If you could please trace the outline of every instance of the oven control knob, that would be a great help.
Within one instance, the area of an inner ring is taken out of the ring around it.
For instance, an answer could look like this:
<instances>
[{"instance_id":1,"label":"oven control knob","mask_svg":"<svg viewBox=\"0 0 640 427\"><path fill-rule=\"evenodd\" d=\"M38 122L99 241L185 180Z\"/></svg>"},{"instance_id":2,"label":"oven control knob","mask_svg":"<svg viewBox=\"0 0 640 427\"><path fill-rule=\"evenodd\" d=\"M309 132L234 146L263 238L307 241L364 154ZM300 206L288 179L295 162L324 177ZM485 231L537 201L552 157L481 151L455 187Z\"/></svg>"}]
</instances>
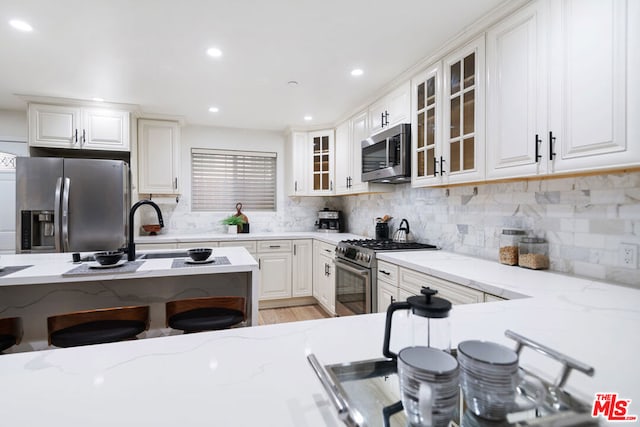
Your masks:
<instances>
[{"instance_id":1,"label":"oven control knob","mask_svg":"<svg viewBox=\"0 0 640 427\"><path fill-rule=\"evenodd\" d=\"M371 258L371 255L367 254L369 255L366 255L366 262L370 262Z\"/></svg>"}]
</instances>

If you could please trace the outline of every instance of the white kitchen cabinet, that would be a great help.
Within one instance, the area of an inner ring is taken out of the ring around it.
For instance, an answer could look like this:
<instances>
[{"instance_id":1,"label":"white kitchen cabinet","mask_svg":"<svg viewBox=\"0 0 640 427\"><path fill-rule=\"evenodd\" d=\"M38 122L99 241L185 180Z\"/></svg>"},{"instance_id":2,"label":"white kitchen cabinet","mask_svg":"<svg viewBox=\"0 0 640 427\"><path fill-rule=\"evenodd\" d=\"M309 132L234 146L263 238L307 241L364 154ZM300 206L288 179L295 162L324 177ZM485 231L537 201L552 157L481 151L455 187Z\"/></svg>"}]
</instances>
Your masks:
<instances>
[{"instance_id":1,"label":"white kitchen cabinet","mask_svg":"<svg viewBox=\"0 0 640 427\"><path fill-rule=\"evenodd\" d=\"M138 119L138 193L166 194L171 195L180 194L179 172L180 168L180 130L178 122L162 120Z\"/></svg>"},{"instance_id":2,"label":"white kitchen cabinet","mask_svg":"<svg viewBox=\"0 0 640 427\"><path fill-rule=\"evenodd\" d=\"M489 302L504 301L508 299L504 298L492 294L484 293L484 302Z\"/></svg>"},{"instance_id":3,"label":"white kitchen cabinet","mask_svg":"<svg viewBox=\"0 0 640 427\"><path fill-rule=\"evenodd\" d=\"M292 297L292 242L280 240L257 241L257 256L260 274L260 284L259 299L262 300L288 298Z\"/></svg>"},{"instance_id":4,"label":"white kitchen cabinet","mask_svg":"<svg viewBox=\"0 0 640 427\"><path fill-rule=\"evenodd\" d=\"M31 103L28 108L29 122L29 145L35 147L102 150L113 151L130 151L130 112L116 109L83 107L75 106L40 104Z\"/></svg>"},{"instance_id":5,"label":"white kitchen cabinet","mask_svg":"<svg viewBox=\"0 0 640 427\"><path fill-rule=\"evenodd\" d=\"M640 162L640 145L627 138L629 101L627 56L631 51L627 46L629 30L635 22L627 12L630 3L625 0L582 1L562 0L555 1L539 0L488 30L487 37L488 94L487 125L487 178L508 178L637 166Z\"/></svg>"},{"instance_id":6,"label":"white kitchen cabinet","mask_svg":"<svg viewBox=\"0 0 640 427\"><path fill-rule=\"evenodd\" d=\"M335 315L335 268L334 263L335 255L335 246L324 242L314 241L313 246L314 257L313 268L314 277L313 288L313 295L320 305L331 315Z\"/></svg>"},{"instance_id":7,"label":"white kitchen cabinet","mask_svg":"<svg viewBox=\"0 0 640 427\"><path fill-rule=\"evenodd\" d=\"M244 247L250 254L254 256L257 252L257 242L250 240L246 241L236 240L229 241L220 241L219 244L220 247Z\"/></svg>"},{"instance_id":8,"label":"white kitchen cabinet","mask_svg":"<svg viewBox=\"0 0 640 427\"><path fill-rule=\"evenodd\" d=\"M292 282L292 287L291 291L292 297L304 297L313 295L313 247L311 238L302 240L293 240Z\"/></svg>"},{"instance_id":9,"label":"white kitchen cabinet","mask_svg":"<svg viewBox=\"0 0 640 427\"><path fill-rule=\"evenodd\" d=\"M334 129L310 132L292 132L289 138L287 149L288 176L286 180L287 193L291 196L316 196L331 195L335 193L334 182L334 157L335 153L334 138Z\"/></svg>"},{"instance_id":10,"label":"white kitchen cabinet","mask_svg":"<svg viewBox=\"0 0 640 427\"><path fill-rule=\"evenodd\" d=\"M627 117L632 121L637 121L627 114L627 83L632 70L627 69L627 28L638 23L627 12L630 3L626 0L592 0L586 1L562 0L549 2L550 11L549 42L549 125L546 143L551 147L549 154L551 172L570 172L636 165L640 162L640 145L637 140L631 141L626 138Z\"/></svg>"},{"instance_id":11,"label":"white kitchen cabinet","mask_svg":"<svg viewBox=\"0 0 640 427\"><path fill-rule=\"evenodd\" d=\"M384 184L364 182L362 180L362 149L361 142L369 137L368 122L368 115L366 110L355 115L347 121L340 124L335 131L335 195L343 195L367 193L376 193L393 191L393 186Z\"/></svg>"},{"instance_id":12,"label":"white kitchen cabinet","mask_svg":"<svg viewBox=\"0 0 640 427\"><path fill-rule=\"evenodd\" d=\"M215 241L200 241L198 242L178 242L175 246L179 249L204 248L215 248L219 246L219 242ZM213 252L212 256L216 256L216 252Z\"/></svg>"},{"instance_id":13,"label":"white kitchen cabinet","mask_svg":"<svg viewBox=\"0 0 640 427\"><path fill-rule=\"evenodd\" d=\"M334 157L335 151L333 130L320 131L311 132L308 134L311 162L311 172L310 195L329 195L334 194Z\"/></svg>"},{"instance_id":14,"label":"white kitchen cabinet","mask_svg":"<svg viewBox=\"0 0 640 427\"><path fill-rule=\"evenodd\" d=\"M439 172L444 168L445 147L442 137L442 101L443 97L442 86L442 62L437 62L412 79L411 85L414 93L411 110L412 154L412 186L416 187L442 184L445 176Z\"/></svg>"},{"instance_id":15,"label":"white kitchen cabinet","mask_svg":"<svg viewBox=\"0 0 640 427\"><path fill-rule=\"evenodd\" d=\"M177 244L175 243L171 243L165 242L163 243L136 243L136 252L145 250L168 249L177 249Z\"/></svg>"},{"instance_id":16,"label":"white kitchen cabinet","mask_svg":"<svg viewBox=\"0 0 640 427\"><path fill-rule=\"evenodd\" d=\"M371 105L368 110L369 123L371 136L400 123L410 123L410 96L411 92L410 83L406 82Z\"/></svg>"},{"instance_id":17,"label":"white kitchen cabinet","mask_svg":"<svg viewBox=\"0 0 640 427\"><path fill-rule=\"evenodd\" d=\"M398 266L378 259L376 272L377 294L377 312L385 312L391 303L398 301L399 293L398 273L399 269Z\"/></svg>"},{"instance_id":18,"label":"white kitchen cabinet","mask_svg":"<svg viewBox=\"0 0 640 427\"><path fill-rule=\"evenodd\" d=\"M484 293L480 291L419 272L401 267L399 270L399 286L401 290L405 291L402 296L411 295L420 295L421 287L429 287L438 291L437 296L441 297L448 300L453 304L460 304L479 303L484 301Z\"/></svg>"},{"instance_id":19,"label":"white kitchen cabinet","mask_svg":"<svg viewBox=\"0 0 640 427\"><path fill-rule=\"evenodd\" d=\"M487 32L487 151L487 178L503 178L543 174L547 172L548 145L543 143L547 138L546 126L547 78L546 58L547 54L547 34L546 1L537 1L502 21Z\"/></svg>"},{"instance_id":20,"label":"white kitchen cabinet","mask_svg":"<svg viewBox=\"0 0 640 427\"><path fill-rule=\"evenodd\" d=\"M288 175L286 181L287 194L290 196L303 196L308 194L308 187L310 171L309 160L309 148L307 140L308 138L307 132L292 132L289 136L287 143L286 156Z\"/></svg>"},{"instance_id":21,"label":"white kitchen cabinet","mask_svg":"<svg viewBox=\"0 0 640 427\"><path fill-rule=\"evenodd\" d=\"M377 293L377 312L386 312L389 306L394 302L398 301L398 292L399 288L391 284L378 280Z\"/></svg>"},{"instance_id":22,"label":"white kitchen cabinet","mask_svg":"<svg viewBox=\"0 0 640 427\"><path fill-rule=\"evenodd\" d=\"M464 46L443 59L443 124L444 161L439 171L443 176L443 183L459 183L483 180L485 176L485 68L485 41L483 35Z\"/></svg>"},{"instance_id":23,"label":"white kitchen cabinet","mask_svg":"<svg viewBox=\"0 0 640 427\"><path fill-rule=\"evenodd\" d=\"M350 180L352 173L352 163L351 158L353 150L351 136L350 138L351 128L351 122L348 120L338 125L335 130L335 188L336 195L350 194Z\"/></svg>"}]
</instances>

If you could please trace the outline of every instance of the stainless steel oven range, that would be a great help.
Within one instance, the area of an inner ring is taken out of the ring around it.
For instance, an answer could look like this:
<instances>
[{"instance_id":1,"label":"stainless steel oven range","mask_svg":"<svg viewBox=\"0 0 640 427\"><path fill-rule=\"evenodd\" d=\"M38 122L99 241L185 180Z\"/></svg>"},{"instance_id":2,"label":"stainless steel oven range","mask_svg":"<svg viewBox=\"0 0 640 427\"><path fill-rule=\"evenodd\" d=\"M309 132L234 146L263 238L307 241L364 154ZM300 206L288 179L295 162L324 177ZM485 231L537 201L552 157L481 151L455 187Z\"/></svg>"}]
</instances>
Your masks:
<instances>
[{"instance_id":1,"label":"stainless steel oven range","mask_svg":"<svg viewBox=\"0 0 640 427\"><path fill-rule=\"evenodd\" d=\"M363 240L346 240L339 242L336 248L335 270L336 302L336 312L338 316L343 316L370 313L377 311L377 280L376 276L377 266L376 253L392 251L431 250L439 249L434 245L412 242L394 242L390 240L384 240L362 239Z\"/></svg>"}]
</instances>

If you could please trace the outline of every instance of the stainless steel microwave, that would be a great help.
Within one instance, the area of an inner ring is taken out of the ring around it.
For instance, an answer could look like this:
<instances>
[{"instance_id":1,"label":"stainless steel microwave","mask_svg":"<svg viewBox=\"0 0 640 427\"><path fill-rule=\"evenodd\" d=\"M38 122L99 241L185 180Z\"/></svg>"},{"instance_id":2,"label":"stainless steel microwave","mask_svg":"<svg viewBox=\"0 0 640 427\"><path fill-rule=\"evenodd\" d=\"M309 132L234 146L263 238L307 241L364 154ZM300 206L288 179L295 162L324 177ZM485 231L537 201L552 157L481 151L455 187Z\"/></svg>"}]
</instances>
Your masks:
<instances>
[{"instance_id":1,"label":"stainless steel microwave","mask_svg":"<svg viewBox=\"0 0 640 427\"><path fill-rule=\"evenodd\" d=\"M410 124L400 124L362 141L362 182L400 183L410 181L411 172L410 167L411 161Z\"/></svg>"}]
</instances>

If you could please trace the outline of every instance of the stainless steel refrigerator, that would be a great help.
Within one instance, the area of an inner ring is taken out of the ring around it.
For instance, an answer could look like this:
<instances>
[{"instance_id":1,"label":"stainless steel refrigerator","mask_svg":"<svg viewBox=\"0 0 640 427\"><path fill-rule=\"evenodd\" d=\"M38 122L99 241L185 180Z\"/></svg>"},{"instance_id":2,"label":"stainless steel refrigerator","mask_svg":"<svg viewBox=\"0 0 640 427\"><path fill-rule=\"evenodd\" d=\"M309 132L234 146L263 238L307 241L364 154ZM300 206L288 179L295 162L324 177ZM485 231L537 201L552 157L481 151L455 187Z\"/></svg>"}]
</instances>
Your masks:
<instances>
[{"instance_id":1,"label":"stainless steel refrigerator","mask_svg":"<svg viewBox=\"0 0 640 427\"><path fill-rule=\"evenodd\" d=\"M16 163L16 253L52 252L72 252L114 250L124 247L127 241L127 223L130 204L130 184L128 163L116 160L34 157L18 157Z\"/></svg>"}]
</instances>

